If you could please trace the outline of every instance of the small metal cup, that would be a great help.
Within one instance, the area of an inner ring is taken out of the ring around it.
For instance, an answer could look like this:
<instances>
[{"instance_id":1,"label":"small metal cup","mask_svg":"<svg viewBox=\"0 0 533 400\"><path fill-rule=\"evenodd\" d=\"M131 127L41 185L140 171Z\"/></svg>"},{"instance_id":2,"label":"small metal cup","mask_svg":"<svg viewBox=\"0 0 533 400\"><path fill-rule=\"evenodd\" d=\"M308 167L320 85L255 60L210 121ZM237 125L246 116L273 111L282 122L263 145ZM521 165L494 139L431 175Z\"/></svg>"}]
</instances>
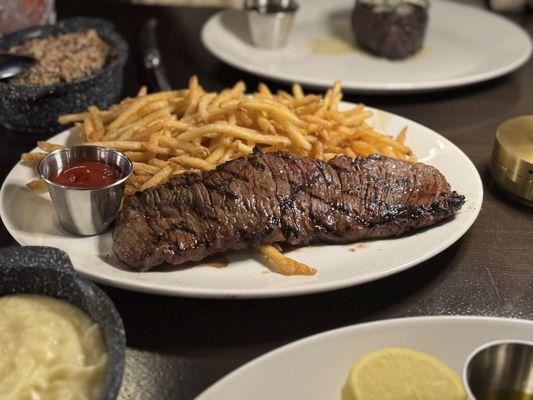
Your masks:
<instances>
[{"instance_id":1,"label":"small metal cup","mask_svg":"<svg viewBox=\"0 0 533 400\"><path fill-rule=\"evenodd\" d=\"M115 219L120 205L125 183L132 172L132 165L128 158L120 152L107 148L95 146L75 146L54 151L50 153L41 160L38 166L38 172L45 181L62 228L70 233L78 235L92 235L99 234L107 230ZM80 188L60 185L48 179L59 172L72 163L82 161L93 161L102 162L117 169L121 177L115 182L106 186L95 188Z\"/></svg>"},{"instance_id":2,"label":"small metal cup","mask_svg":"<svg viewBox=\"0 0 533 400\"><path fill-rule=\"evenodd\" d=\"M463 371L463 381L469 400L489 400L520 399L525 397L511 397L523 393L533 395L533 342L507 340L488 343L481 346L472 352L465 364Z\"/></svg>"},{"instance_id":3,"label":"small metal cup","mask_svg":"<svg viewBox=\"0 0 533 400\"><path fill-rule=\"evenodd\" d=\"M244 7L247 14L250 33L253 41L256 46L268 49L274 49L282 47L286 44L295 14L298 8L298 5L295 0L245 0Z\"/></svg>"}]
</instances>

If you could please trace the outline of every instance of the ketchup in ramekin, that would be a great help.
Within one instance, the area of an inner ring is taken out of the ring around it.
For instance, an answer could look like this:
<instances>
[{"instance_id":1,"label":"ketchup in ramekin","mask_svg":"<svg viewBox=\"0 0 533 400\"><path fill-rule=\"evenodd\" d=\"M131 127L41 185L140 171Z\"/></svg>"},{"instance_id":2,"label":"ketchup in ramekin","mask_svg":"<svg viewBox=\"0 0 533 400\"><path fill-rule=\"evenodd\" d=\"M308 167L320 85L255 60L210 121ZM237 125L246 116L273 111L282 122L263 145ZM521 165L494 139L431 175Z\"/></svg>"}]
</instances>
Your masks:
<instances>
[{"instance_id":1,"label":"ketchup in ramekin","mask_svg":"<svg viewBox=\"0 0 533 400\"><path fill-rule=\"evenodd\" d=\"M69 233L80 235L93 235L102 233L110 228L116 216L121 203L125 183L132 172L132 162L123 154L113 149L97 146L83 145L64 148L51 152L41 160L38 166L39 173L45 182L57 215L60 226Z\"/></svg>"},{"instance_id":2,"label":"ketchup in ramekin","mask_svg":"<svg viewBox=\"0 0 533 400\"><path fill-rule=\"evenodd\" d=\"M109 185L120 179L120 172L115 168L102 162L94 161L77 161L69 164L63 169L56 174L50 176L49 180L60 185L81 188L95 188Z\"/></svg>"}]
</instances>

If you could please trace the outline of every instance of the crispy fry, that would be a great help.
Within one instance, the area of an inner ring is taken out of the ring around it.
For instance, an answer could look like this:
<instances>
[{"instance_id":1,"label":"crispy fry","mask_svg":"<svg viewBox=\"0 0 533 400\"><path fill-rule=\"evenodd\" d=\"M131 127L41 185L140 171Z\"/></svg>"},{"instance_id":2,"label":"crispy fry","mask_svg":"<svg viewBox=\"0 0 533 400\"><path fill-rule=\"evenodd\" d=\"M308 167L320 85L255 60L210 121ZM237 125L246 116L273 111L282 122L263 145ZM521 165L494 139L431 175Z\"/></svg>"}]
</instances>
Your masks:
<instances>
[{"instance_id":1,"label":"crispy fry","mask_svg":"<svg viewBox=\"0 0 533 400\"><path fill-rule=\"evenodd\" d=\"M159 168L145 163L139 162L134 162L132 163L133 167L133 171L138 175L149 174L153 175L157 173L160 169Z\"/></svg>"},{"instance_id":2,"label":"crispy fry","mask_svg":"<svg viewBox=\"0 0 533 400\"><path fill-rule=\"evenodd\" d=\"M142 107L151 102L162 99L166 99L173 96L174 92L160 92L162 93L152 94L137 98L132 104L111 123L108 128L109 131L113 131L117 129L121 126L132 116L139 111Z\"/></svg>"},{"instance_id":3,"label":"crispy fry","mask_svg":"<svg viewBox=\"0 0 533 400\"><path fill-rule=\"evenodd\" d=\"M300 100L304 98L304 94L301 85L297 83L295 83L292 85L292 89L293 95L296 100Z\"/></svg>"},{"instance_id":4,"label":"crispy fry","mask_svg":"<svg viewBox=\"0 0 533 400\"><path fill-rule=\"evenodd\" d=\"M189 130L178 136L177 139L183 141L183 142L192 140L200 137L207 133L212 132L230 135L241 139L253 141L257 143L261 143L273 145L278 144L290 145L290 141L287 137L272 135L263 135L254 130L233 125L224 122L220 122L202 126L200 127Z\"/></svg>"},{"instance_id":5,"label":"crispy fry","mask_svg":"<svg viewBox=\"0 0 533 400\"><path fill-rule=\"evenodd\" d=\"M129 182L135 186L135 187L140 188L144 183L150 179L153 175L144 175L140 174L136 175L135 174L130 177Z\"/></svg>"},{"instance_id":6,"label":"crispy fry","mask_svg":"<svg viewBox=\"0 0 533 400\"><path fill-rule=\"evenodd\" d=\"M140 190L143 191L154 186L156 186L166 181L173 171L172 167L167 165L167 166L161 169L158 173L153 176L141 186Z\"/></svg>"},{"instance_id":7,"label":"crispy fry","mask_svg":"<svg viewBox=\"0 0 533 400\"><path fill-rule=\"evenodd\" d=\"M395 140L400 143L403 144L404 144L407 132L407 127L404 127L396 137Z\"/></svg>"},{"instance_id":8,"label":"crispy fry","mask_svg":"<svg viewBox=\"0 0 533 400\"><path fill-rule=\"evenodd\" d=\"M83 121L82 128L83 126L83 131L85 135L87 140L91 140L92 137L94 132L94 126L93 126L89 116L89 114L87 114L87 115Z\"/></svg>"},{"instance_id":9,"label":"crispy fry","mask_svg":"<svg viewBox=\"0 0 533 400\"><path fill-rule=\"evenodd\" d=\"M156 166L159 168L163 168L169 165L169 162L155 158L151 158L148 162L148 164Z\"/></svg>"},{"instance_id":10,"label":"crispy fry","mask_svg":"<svg viewBox=\"0 0 533 400\"><path fill-rule=\"evenodd\" d=\"M77 113L75 114L71 114L60 116L57 121L61 124L67 124L75 122L83 121L87 114L88 113Z\"/></svg>"},{"instance_id":11,"label":"crispy fry","mask_svg":"<svg viewBox=\"0 0 533 400\"><path fill-rule=\"evenodd\" d=\"M292 125L286 123L285 128L286 129L288 136L289 136L296 147L299 147L307 151L311 150L312 146L311 145L304 136L302 132L297 128Z\"/></svg>"},{"instance_id":12,"label":"crispy fry","mask_svg":"<svg viewBox=\"0 0 533 400\"><path fill-rule=\"evenodd\" d=\"M137 151L125 151L124 154L133 162L141 162L146 161L147 157L145 152Z\"/></svg>"},{"instance_id":13,"label":"crispy fry","mask_svg":"<svg viewBox=\"0 0 533 400\"><path fill-rule=\"evenodd\" d=\"M48 153L56 150L64 148L66 146L55 144L49 143L45 141L38 141L37 144L40 149Z\"/></svg>"},{"instance_id":14,"label":"crispy fry","mask_svg":"<svg viewBox=\"0 0 533 400\"><path fill-rule=\"evenodd\" d=\"M282 121L287 121L297 126L301 127L305 125L292 111L285 107L280 104L270 100L266 100L252 101L245 100L240 103L240 106L246 109L261 111L265 111L272 115L272 117L278 119Z\"/></svg>"},{"instance_id":15,"label":"crispy fry","mask_svg":"<svg viewBox=\"0 0 533 400\"><path fill-rule=\"evenodd\" d=\"M225 153L228 148L232 138L222 135L215 143L212 150L210 148L211 153L205 160L211 163L215 163L223 157Z\"/></svg>"},{"instance_id":16,"label":"crispy fry","mask_svg":"<svg viewBox=\"0 0 533 400\"><path fill-rule=\"evenodd\" d=\"M46 189L46 185L43 179L41 178L39 179L33 180L27 183L26 185L28 189L33 190L44 190Z\"/></svg>"},{"instance_id":17,"label":"crispy fry","mask_svg":"<svg viewBox=\"0 0 533 400\"><path fill-rule=\"evenodd\" d=\"M101 140L105 133L105 130L103 122L99 114L98 108L92 105L89 109L89 118L91 122L94 129L93 134L89 139L96 141Z\"/></svg>"},{"instance_id":18,"label":"crispy fry","mask_svg":"<svg viewBox=\"0 0 533 400\"><path fill-rule=\"evenodd\" d=\"M264 98L270 99L273 97L271 92L269 88L264 83L260 83L258 87L258 93Z\"/></svg>"},{"instance_id":19,"label":"crispy fry","mask_svg":"<svg viewBox=\"0 0 533 400\"><path fill-rule=\"evenodd\" d=\"M240 140L236 140L234 143L234 148L239 152L245 154L245 155L250 154L253 152L253 147L245 144L241 141Z\"/></svg>"},{"instance_id":20,"label":"crispy fry","mask_svg":"<svg viewBox=\"0 0 533 400\"><path fill-rule=\"evenodd\" d=\"M24 161L37 164L39 161L47 155L47 153L29 152L31 153L22 153L21 156L21 160Z\"/></svg>"},{"instance_id":21,"label":"crispy fry","mask_svg":"<svg viewBox=\"0 0 533 400\"><path fill-rule=\"evenodd\" d=\"M124 152L134 164L133 174L126 188L127 193L149 187L167 174L178 174L187 171L195 172L213 168L230 159L250 154L256 145L262 146L267 151L282 150L326 160L341 154L351 156L379 153L404 160L416 161L416 157L404 143L407 131L403 129L394 139L375 131L366 121L373 115L361 103L348 110L339 110L342 97L341 85L337 81L324 97L314 94L305 94L300 84L293 84L291 93L284 91L273 93L265 84L260 84L253 95L247 97L245 84L240 81L233 86L218 93L208 93L200 86L197 77L192 76L186 89L167 92L148 94L146 88L141 88L136 97L128 98L106 110L90 107L88 112L61 116L61 122L77 124L88 143L110 147ZM44 156L36 153L22 155L22 159L34 163ZM54 149L54 145L41 144L46 153ZM165 174L158 175L165 168Z\"/></svg>"},{"instance_id":22,"label":"crispy fry","mask_svg":"<svg viewBox=\"0 0 533 400\"><path fill-rule=\"evenodd\" d=\"M197 168L203 170L208 170L214 168L214 164L210 162L206 161L202 159L188 156L176 156L178 157L173 157L168 160L175 163L179 165L189 167Z\"/></svg>"},{"instance_id":23,"label":"crispy fry","mask_svg":"<svg viewBox=\"0 0 533 400\"><path fill-rule=\"evenodd\" d=\"M317 270L305 264L299 262L284 255L276 248L270 245L262 245L256 247L256 250L261 253L276 272L283 275L316 275Z\"/></svg>"},{"instance_id":24,"label":"crispy fry","mask_svg":"<svg viewBox=\"0 0 533 400\"><path fill-rule=\"evenodd\" d=\"M133 151L144 150L143 142L137 141L105 141L99 142L98 141L94 142L86 143L84 144L98 146L107 147L122 151Z\"/></svg>"},{"instance_id":25,"label":"crispy fry","mask_svg":"<svg viewBox=\"0 0 533 400\"><path fill-rule=\"evenodd\" d=\"M141 97L146 96L147 92L147 88L146 86L142 86L139 90L137 94L137 97Z\"/></svg>"},{"instance_id":26,"label":"crispy fry","mask_svg":"<svg viewBox=\"0 0 533 400\"><path fill-rule=\"evenodd\" d=\"M202 157L206 157L210 152L204 147L200 145L196 145L192 143L183 141L175 138L164 136L157 136L158 142L159 143L171 148L180 149L189 153L194 156Z\"/></svg>"}]
</instances>

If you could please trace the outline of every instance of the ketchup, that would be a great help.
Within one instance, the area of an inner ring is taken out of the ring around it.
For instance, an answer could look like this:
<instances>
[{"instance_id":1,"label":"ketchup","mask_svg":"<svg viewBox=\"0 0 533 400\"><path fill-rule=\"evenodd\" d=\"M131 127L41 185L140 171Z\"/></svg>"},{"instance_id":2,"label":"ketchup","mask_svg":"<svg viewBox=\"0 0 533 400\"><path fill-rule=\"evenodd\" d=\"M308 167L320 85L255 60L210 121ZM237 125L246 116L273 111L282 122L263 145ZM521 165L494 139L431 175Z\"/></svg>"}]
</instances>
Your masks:
<instances>
[{"instance_id":1,"label":"ketchup","mask_svg":"<svg viewBox=\"0 0 533 400\"><path fill-rule=\"evenodd\" d=\"M120 178L120 174L118 170L101 162L93 161L83 161L70 164L56 175L49 178L52 182L65 186L81 188L94 188L106 186L116 181Z\"/></svg>"}]
</instances>

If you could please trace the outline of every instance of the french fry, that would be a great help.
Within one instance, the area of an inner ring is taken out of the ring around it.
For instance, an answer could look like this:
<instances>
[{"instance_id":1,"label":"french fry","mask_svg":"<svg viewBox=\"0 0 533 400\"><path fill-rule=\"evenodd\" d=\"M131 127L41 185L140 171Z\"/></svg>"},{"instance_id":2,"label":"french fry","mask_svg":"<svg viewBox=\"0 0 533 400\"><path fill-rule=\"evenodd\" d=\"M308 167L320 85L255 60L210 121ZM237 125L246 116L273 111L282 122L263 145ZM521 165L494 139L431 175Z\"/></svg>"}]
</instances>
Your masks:
<instances>
[{"instance_id":1,"label":"french fry","mask_svg":"<svg viewBox=\"0 0 533 400\"><path fill-rule=\"evenodd\" d=\"M169 165L169 163L168 161L164 161L156 158L151 158L148 162L148 164L156 166L159 168L163 168Z\"/></svg>"},{"instance_id":2,"label":"french fry","mask_svg":"<svg viewBox=\"0 0 533 400\"><path fill-rule=\"evenodd\" d=\"M83 126L83 131L87 140L91 141L93 137L94 131L95 133L94 127L91 121L89 114L87 114L83 121L82 128Z\"/></svg>"},{"instance_id":3,"label":"french fry","mask_svg":"<svg viewBox=\"0 0 533 400\"><path fill-rule=\"evenodd\" d=\"M60 149L64 148L66 146L55 144L49 143L45 141L39 141L38 140L37 145L39 148L47 153Z\"/></svg>"},{"instance_id":4,"label":"french fry","mask_svg":"<svg viewBox=\"0 0 533 400\"><path fill-rule=\"evenodd\" d=\"M241 141L240 140L236 140L234 143L234 148L239 152L245 154L245 155L250 154L253 152L253 147L245 144Z\"/></svg>"},{"instance_id":5,"label":"french fry","mask_svg":"<svg viewBox=\"0 0 533 400\"><path fill-rule=\"evenodd\" d=\"M46 185L43 179L42 178L40 179L32 180L26 184L27 188L31 190L41 190L41 191L46 189Z\"/></svg>"},{"instance_id":6,"label":"french fry","mask_svg":"<svg viewBox=\"0 0 533 400\"><path fill-rule=\"evenodd\" d=\"M100 142L97 141L84 144L112 148L116 150L123 151L133 151L144 150L144 142L137 141L104 141Z\"/></svg>"},{"instance_id":7,"label":"french fry","mask_svg":"<svg viewBox=\"0 0 533 400\"><path fill-rule=\"evenodd\" d=\"M260 129L267 134L271 135L275 135L276 133L276 128L268 118L261 116L257 119L257 123Z\"/></svg>"},{"instance_id":8,"label":"french fry","mask_svg":"<svg viewBox=\"0 0 533 400\"><path fill-rule=\"evenodd\" d=\"M228 148L231 141L231 137L221 136L215 143L215 145L211 152L212 153L208 155L205 160L211 163L215 163L223 157L225 153Z\"/></svg>"},{"instance_id":9,"label":"french fry","mask_svg":"<svg viewBox=\"0 0 533 400\"><path fill-rule=\"evenodd\" d=\"M33 163L37 164L39 161L47 155L47 153L43 153L31 152L29 153L22 153L21 156L21 160L26 162Z\"/></svg>"},{"instance_id":10,"label":"french fry","mask_svg":"<svg viewBox=\"0 0 533 400\"><path fill-rule=\"evenodd\" d=\"M221 122L206 125L189 130L177 136L177 139L183 141L190 141L196 138L200 137L209 132L213 132L230 135L241 139L255 141L253 142L273 145L276 144L282 144L289 145L291 141L287 138L282 136L270 135L263 135L254 130L228 124L228 123Z\"/></svg>"},{"instance_id":11,"label":"french fry","mask_svg":"<svg viewBox=\"0 0 533 400\"><path fill-rule=\"evenodd\" d=\"M130 161L135 162L142 162L146 161L147 157L146 158L146 153L141 151L125 151L124 154L128 157Z\"/></svg>"},{"instance_id":12,"label":"french fry","mask_svg":"<svg viewBox=\"0 0 533 400\"><path fill-rule=\"evenodd\" d=\"M403 144L404 144L407 132L407 127L404 127L399 133L396 137L395 140L400 143Z\"/></svg>"},{"instance_id":13,"label":"french fry","mask_svg":"<svg viewBox=\"0 0 533 400\"><path fill-rule=\"evenodd\" d=\"M214 164L205 160L198 158L187 156L178 156L176 157L169 158L169 161L177 164L183 166L197 168L203 170L208 170L214 168Z\"/></svg>"},{"instance_id":14,"label":"french fry","mask_svg":"<svg viewBox=\"0 0 533 400\"><path fill-rule=\"evenodd\" d=\"M294 84L290 93L285 91L274 93L264 84L260 84L253 95L247 97L245 84L240 81L233 86L218 93L208 93L200 85L196 76L192 76L186 89L149 94L144 86L135 97L126 99L107 110L90 107L88 112L60 116L60 122L76 124L85 137L88 143L110 147L124 152L134 164L133 174L126 187L128 193L150 187L167 174L178 174L188 171L195 172L212 168L233 158L249 155L257 144L267 151L282 150L326 160L342 153L351 157L378 153L403 160L417 161L410 149L404 144L407 130L403 129L394 139L375 131L366 121L373 114L360 103L348 110L339 110L342 94L341 85L337 81L324 97L314 94L305 94L299 84ZM36 163L45 153L29 153L22 156L23 160ZM50 144L41 144L47 153L55 148Z\"/></svg>"},{"instance_id":15,"label":"french fry","mask_svg":"<svg viewBox=\"0 0 533 400\"><path fill-rule=\"evenodd\" d=\"M299 147L307 151L311 150L312 147L310 143L306 139L303 135L301 131L297 128L290 124L286 123L285 126L286 131L288 135L289 136L296 147Z\"/></svg>"},{"instance_id":16,"label":"french fry","mask_svg":"<svg viewBox=\"0 0 533 400\"><path fill-rule=\"evenodd\" d=\"M208 149L200 145L196 145L189 142L185 142L181 140L175 138L163 136L160 135L156 137L158 142L168 147L173 148L180 149L189 153L194 156L202 157L202 158L206 157L209 153Z\"/></svg>"},{"instance_id":17,"label":"french fry","mask_svg":"<svg viewBox=\"0 0 533 400\"><path fill-rule=\"evenodd\" d=\"M202 90L199 85L198 81L197 76L192 76L189 81L189 103L185 112L184 116L188 116L192 114L196 110L199 103L200 98Z\"/></svg>"},{"instance_id":18,"label":"french fry","mask_svg":"<svg viewBox=\"0 0 533 400\"><path fill-rule=\"evenodd\" d=\"M139 162L134 162L132 163L133 167L133 171L138 175L149 174L153 175L159 172L160 168L159 168L145 163Z\"/></svg>"},{"instance_id":19,"label":"french fry","mask_svg":"<svg viewBox=\"0 0 533 400\"><path fill-rule=\"evenodd\" d=\"M150 179L153 175L134 174L130 177L129 182L135 186L136 188L140 189L141 186Z\"/></svg>"},{"instance_id":20,"label":"french fry","mask_svg":"<svg viewBox=\"0 0 533 400\"><path fill-rule=\"evenodd\" d=\"M141 186L140 190L143 191L147 189L158 185L166 181L173 171L173 168L168 165L163 168L156 174L153 176L148 180Z\"/></svg>"},{"instance_id":21,"label":"french fry","mask_svg":"<svg viewBox=\"0 0 533 400\"><path fill-rule=\"evenodd\" d=\"M267 261L272 267L275 272L284 275L315 275L317 271L316 269L305 264L299 262L282 254L281 252L271 245L262 245L254 248L263 255Z\"/></svg>"},{"instance_id":22,"label":"french fry","mask_svg":"<svg viewBox=\"0 0 533 400\"><path fill-rule=\"evenodd\" d=\"M99 114L98 110L95 106L91 106L90 108L89 106L89 116L88 116L92 124L93 129L94 127L93 136L89 139L96 141L101 140L105 133L105 130L103 122Z\"/></svg>"},{"instance_id":23,"label":"french fry","mask_svg":"<svg viewBox=\"0 0 533 400\"><path fill-rule=\"evenodd\" d=\"M142 97L146 96L147 92L147 88L146 86L142 86L139 90L137 94L137 97Z\"/></svg>"},{"instance_id":24,"label":"french fry","mask_svg":"<svg viewBox=\"0 0 533 400\"><path fill-rule=\"evenodd\" d=\"M87 114L88 113L78 113L74 114L71 114L60 116L57 121L61 124L69 124L75 122L79 122L84 120Z\"/></svg>"},{"instance_id":25,"label":"french fry","mask_svg":"<svg viewBox=\"0 0 533 400\"><path fill-rule=\"evenodd\" d=\"M287 121L297 126L305 126L305 124L290 110L280 104L270 100L266 100L252 101L245 100L240 103L240 107L247 109L261 111L263 110L272 115L272 117L282 121Z\"/></svg>"},{"instance_id":26,"label":"french fry","mask_svg":"<svg viewBox=\"0 0 533 400\"><path fill-rule=\"evenodd\" d=\"M212 112L219 108L220 104L227 101L235 98L240 97L245 93L246 87L243 81L240 81L235 84L233 88L224 90L217 95L213 100L209 106L209 111Z\"/></svg>"},{"instance_id":27,"label":"french fry","mask_svg":"<svg viewBox=\"0 0 533 400\"><path fill-rule=\"evenodd\" d=\"M204 95L200 100L198 104L198 111L200 116L204 121L208 121L209 117L209 112L208 107L212 101L217 97L216 93L209 93L211 94Z\"/></svg>"},{"instance_id":28,"label":"french fry","mask_svg":"<svg viewBox=\"0 0 533 400\"><path fill-rule=\"evenodd\" d=\"M273 97L271 92L269 88L264 83L260 83L258 87L258 92L261 96L262 97L269 99L270 99Z\"/></svg>"},{"instance_id":29,"label":"french fry","mask_svg":"<svg viewBox=\"0 0 533 400\"><path fill-rule=\"evenodd\" d=\"M296 100L300 100L304 98L304 94L301 85L297 83L294 83L292 86L292 91L293 95Z\"/></svg>"},{"instance_id":30,"label":"french fry","mask_svg":"<svg viewBox=\"0 0 533 400\"><path fill-rule=\"evenodd\" d=\"M112 132L117 129L125 123L128 118L129 118L139 111L142 107L151 102L162 99L166 99L173 96L173 92L160 92L162 93L152 94L137 98L126 110L122 113L109 125L108 130Z\"/></svg>"}]
</instances>

